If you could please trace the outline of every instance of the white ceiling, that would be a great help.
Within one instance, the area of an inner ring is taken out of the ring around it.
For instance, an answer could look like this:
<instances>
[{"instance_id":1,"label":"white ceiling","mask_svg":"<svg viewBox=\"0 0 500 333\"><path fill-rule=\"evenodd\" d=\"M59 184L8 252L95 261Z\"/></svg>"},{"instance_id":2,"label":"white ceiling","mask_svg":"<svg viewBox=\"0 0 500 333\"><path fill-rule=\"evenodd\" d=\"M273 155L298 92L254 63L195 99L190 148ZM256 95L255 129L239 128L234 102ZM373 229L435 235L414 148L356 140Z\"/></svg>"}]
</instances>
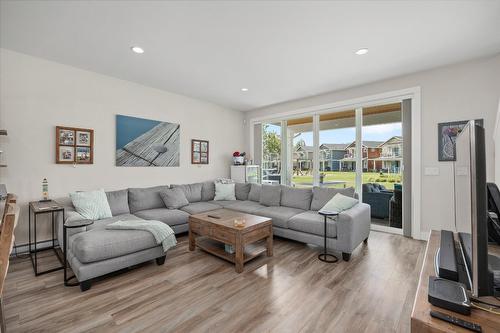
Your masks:
<instances>
[{"instance_id":1,"label":"white ceiling","mask_svg":"<svg viewBox=\"0 0 500 333\"><path fill-rule=\"evenodd\" d=\"M500 1L399 1L344 2L278 1L234 2L90 1L2 1L0 19L0 46L6 48L158 88L206 100L238 110L246 110L339 89L500 52ZM128 48L137 44L146 50L142 55L133 54ZM370 48L368 55L356 56L353 52L362 47ZM250 89L245 93L241 91L242 86Z\"/></svg>"}]
</instances>

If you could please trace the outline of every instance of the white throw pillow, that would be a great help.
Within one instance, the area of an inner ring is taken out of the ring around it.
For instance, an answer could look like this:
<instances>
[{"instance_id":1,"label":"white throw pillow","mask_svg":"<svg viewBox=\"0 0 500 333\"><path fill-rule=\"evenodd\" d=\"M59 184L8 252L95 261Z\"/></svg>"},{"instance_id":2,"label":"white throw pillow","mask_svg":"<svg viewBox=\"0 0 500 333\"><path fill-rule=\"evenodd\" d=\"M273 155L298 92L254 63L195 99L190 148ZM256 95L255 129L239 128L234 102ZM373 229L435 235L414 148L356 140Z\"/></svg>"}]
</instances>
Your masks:
<instances>
[{"instance_id":1,"label":"white throw pillow","mask_svg":"<svg viewBox=\"0 0 500 333\"><path fill-rule=\"evenodd\" d=\"M229 200L236 200L235 193L235 184L233 183L231 184L215 183L215 196L214 201Z\"/></svg>"},{"instance_id":2,"label":"white throw pillow","mask_svg":"<svg viewBox=\"0 0 500 333\"><path fill-rule=\"evenodd\" d=\"M358 200L354 198L337 193L336 195L325 204L321 210L322 211L332 211L340 213L341 212L351 208L357 204Z\"/></svg>"},{"instance_id":3,"label":"white throw pillow","mask_svg":"<svg viewBox=\"0 0 500 333\"><path fill-rule=\"evenodd\" d=\"M107 200L106 194L103 189L94 191L78 192L70 193L70 197L74 206L76 211L85 218L92 220L97 220L112 217L111 209Z\"/></svg>"}]
</instances>

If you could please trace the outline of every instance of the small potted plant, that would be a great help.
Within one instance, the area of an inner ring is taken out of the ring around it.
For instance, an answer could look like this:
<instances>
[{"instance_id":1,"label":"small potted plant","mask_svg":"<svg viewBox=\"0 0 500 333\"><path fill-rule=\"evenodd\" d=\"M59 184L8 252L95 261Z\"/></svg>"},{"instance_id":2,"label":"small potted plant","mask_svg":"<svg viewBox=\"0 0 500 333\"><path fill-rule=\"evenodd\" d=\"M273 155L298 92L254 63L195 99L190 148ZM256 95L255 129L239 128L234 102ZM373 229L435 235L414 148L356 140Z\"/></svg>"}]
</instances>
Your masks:
<instances>
[{"instance_id":1,"label":"small potted plant","mask_svg":"<svg viewBox=\"0 0 500 333\"><path fill-rule=\"evenodd\" d=\"M234 165L244 165L245 163L245 157L246 153L245 152L239 153L241 152L237 151L233 153L233 161Z\"/></svg>"}]
</instances>

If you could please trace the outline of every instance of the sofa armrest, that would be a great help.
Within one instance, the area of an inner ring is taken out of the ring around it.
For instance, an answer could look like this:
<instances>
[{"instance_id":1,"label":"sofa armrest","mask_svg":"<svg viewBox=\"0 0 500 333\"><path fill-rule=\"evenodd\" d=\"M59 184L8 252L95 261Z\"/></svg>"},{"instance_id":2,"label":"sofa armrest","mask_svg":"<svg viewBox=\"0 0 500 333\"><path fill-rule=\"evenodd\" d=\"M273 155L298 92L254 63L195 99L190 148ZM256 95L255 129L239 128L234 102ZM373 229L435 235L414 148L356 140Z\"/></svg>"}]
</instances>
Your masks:
<instances>
[{"instance_id":1,"label":"sofa armrest","mask_svg":"<svg viewBox=\"0 0 500 333\"><path fill-rule=\"evenodd\" d=\"M370 205L363 203L359 203L348 210L341 212L338 217L337 224L337 231L338 249L343 252L348 253L352 253L355 248L369 236L371 224L371 210Z\"/></svg>"},{"instance_id":2,"label":"sofa armrest","mask_svg":"<svg viewBox=\"0 0 500 333\"><path fill-rule=\"evenodd\" d=\"M64 223L71 222L83 221L87 219L80 214L75 210L73 206L64 206ZM57 236L59 244L62 248L63 244L63 223L61 223L62 219L58 217L57 220L58 221L57 228ZM87 231L87 227L82 227L80 228L75 228L67 229L67 236L68 238L73 235L78 233Z\"/></svg>"},{"instance_id":3,"label":"sofa armrest","mask_svg":"<svg viewBox=\"0 0 500 333\"><path fill-rule=\"evenodd\" d=\"M72 210L65 208L65 223L70 222L75 222L77 221L88 220L85 218L80 214L74 210Z\"/></svg>"}]
</instances>

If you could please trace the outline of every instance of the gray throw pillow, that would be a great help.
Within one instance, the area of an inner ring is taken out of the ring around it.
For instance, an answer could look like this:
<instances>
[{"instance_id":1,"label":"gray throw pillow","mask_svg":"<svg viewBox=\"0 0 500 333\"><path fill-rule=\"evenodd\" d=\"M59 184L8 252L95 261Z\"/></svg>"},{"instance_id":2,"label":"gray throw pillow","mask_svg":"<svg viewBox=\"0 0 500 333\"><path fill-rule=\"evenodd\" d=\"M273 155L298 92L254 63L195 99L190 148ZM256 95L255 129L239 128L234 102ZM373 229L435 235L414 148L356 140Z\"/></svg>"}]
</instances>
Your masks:
<instances>
[{"instance_id":1,"label":"gray throw pillow","mask_svg":"<svg viewBox=\"0 0 500 333\"><path fill-rule=\"evenodd\" d=\"M261 191L262 185L253 183L252 182L251 187L248 196L248 200L259 202L260 200Z\"/></svg>"},{"instance_id":2,"label":"gray throw pillow","mask_svg":"<svg viewBox=\"0 0 500 333\"><path fill-rule=\"evenodd\" d=\"M237 200L248 200L249 193L251 188L251 184L249 183L235 183L235 195Z\"/></svg>"},{"instance_id":3,"label":"gray throw pillow","mask_svg":"<svg viewBox=\"0 0 500 333\"><path fill-rule=\"evenodd\" d=\"M311 205L312 192L310 188L296 188L288 186L282 185L281 188L281 206L283 206L305 210L309 210Z\"/></svg>"},{"instance_id":4,"label":"gray throw pillow","mask_svg":"<svg viewBox=\"0 0 500 333\"><path fill-rule=\"evenodd\" d=\"M143 210L159 208L164 208L165 206L159 194L161 192L170 187L166 185L161 185L163 186L158 186L146 188L129 188L128 195L129 204L130 212L133 213Z\"/></svg>"},{"instance_id":5,"label":"gray throw pillow","mask_svg":"<svg viewBox=\"0 0 500 333\"><path fill-rule=\"evenodd\" d=\"M215 183L212 181L202 182L201 201L209 201L214 200L215 194Z\"/></svg>"},{"instance_id":6,"label":"gray throw pillow","mask_svg":"<svg viewBox=\"0 0 500 333\"><path fill-rule=\"evenodd\" d=\"M185 206L189 204L189 202L185 195L183 190L179 187L175 188L167 189L162 192L160 192L160 196L163 201L165 205L168 209L177 209Z\"/></svg>"},{"instance_id":7,"label":"gray throw pillow","mask_svg":"<svg viewBox=\"0 0 500 333\"><path fill-rule=\"evenodd\" d=\"M173 185L171 185L171 188L179 188L184 191L185 196L190 203L194 202L198 202L202 200L202 190L203 184L201 183L192 183L194 184Z\"/></svg>"},{"instance_id":8,"label":"gray throw pillow","mask_svg":"<svg viewBox=\"0 0 500 333\"><path fill-rule=\"evenodd\" d=\"M312 192L313 192L313 196L310 209L314 211L319 211L329 201L338 193L350 197L355 197L355 189L352 187L342 189L334 188L326 188L314 186Z\"/></svg>"},{"instance_id":9,"label":"gray throw pillow","mask_svg":"<svg viewBox=\"0 0 500 333\"><path fill-rule=\"evenodd\" d=\"M112 191L106 192L107 199L113 216L125 214L129 214L130 212L128 201L128 189Z\"/></svg>"},{"instance_id":10,"label":"gray throw pillow","mask_svg":"<svg viewBox=\"0 0 500 333\"><path fill-rule=\"evenodd\" d=\"M268 206L280 206L281 196L281 186L279 185L262 185L262 187L260 195L260 204Z\"/></svg>"}]
</instances>

